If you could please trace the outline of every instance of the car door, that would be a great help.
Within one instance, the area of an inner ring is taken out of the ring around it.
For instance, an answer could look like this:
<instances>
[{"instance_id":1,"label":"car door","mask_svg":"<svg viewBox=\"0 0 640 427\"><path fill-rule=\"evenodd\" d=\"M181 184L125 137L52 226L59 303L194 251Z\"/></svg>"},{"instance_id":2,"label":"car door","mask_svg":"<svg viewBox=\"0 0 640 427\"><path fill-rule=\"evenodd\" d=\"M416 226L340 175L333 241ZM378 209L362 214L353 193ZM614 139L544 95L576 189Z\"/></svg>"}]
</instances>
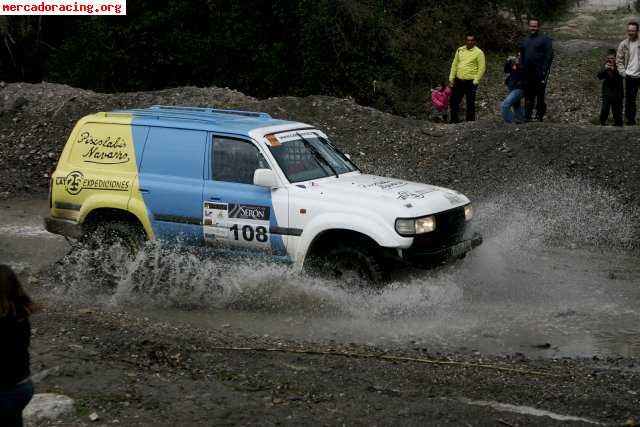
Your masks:
<instances>
[{"instance_id":1,"label":"car door","mask_svg":"<svg viewBox=\"0 0 640 427\"><path fill-rule=\"evenodd\" d=\"M202 242L203 238L201 213L205 158L207 147L207 131L153 127L150 131L145 145L139 173L139 186L147 208L156 236L162 239L171 239L180 238L191 243Z\"/></svg>"},{"instance_id":2,"label":"car door","mask_svg":"<svg viewBox=\"0 0 640 427\"><path fill-rule=\"evenodd\" d=\"M286 229L288 222L288 192L286 188L270 188L253 185L253 177L256 169L270 169L270 165L256 145L250 140L213 134L209 139L210 147L210 159L209 178L205 181L203 195L203 226L205 242L211 245L236 249L261 251L278 256L286 256L286 236L279 231Z\"/></svg>"}]
</instances>

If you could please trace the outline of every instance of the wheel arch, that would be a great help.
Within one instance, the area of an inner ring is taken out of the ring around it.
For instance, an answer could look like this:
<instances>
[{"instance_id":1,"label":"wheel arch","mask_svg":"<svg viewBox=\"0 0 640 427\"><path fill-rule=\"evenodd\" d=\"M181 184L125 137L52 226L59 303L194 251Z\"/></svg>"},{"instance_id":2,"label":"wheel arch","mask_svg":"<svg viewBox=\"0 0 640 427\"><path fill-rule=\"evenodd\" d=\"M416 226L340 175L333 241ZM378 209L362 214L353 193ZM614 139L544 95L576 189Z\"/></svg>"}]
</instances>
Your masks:
<instances>
[{"instance_id":1,"label":"wheel arch","mask_svg":"<svg viewBox=\"0 0 640 427\"><path fill-rule=\"evenodd\" d=\"M309 244L305 253L303 264L318 255L326 253L327 248L332 247L339 243L340 244L359 246L364 246L377 252L382 250L382 247L371 237L361 232L344 228L333 228L324 230L315 235Z\"/></svg>"},{"instance_id":2,"label":"wheel arch","mask_svg":"<svg viewBox=\"0 0 640 427\"><path fill-rule=\"evenodd\" d=\"M100 207L92 210L86 214L82 222L83 226L83 230L85 233L89 231L99 223L105 221L119 221L126 222L134 226L143 234L145 239L149 239L149 236L143 225L143 222L133 213L127 210L115 208Z\"/></svg>"}]
</instances>

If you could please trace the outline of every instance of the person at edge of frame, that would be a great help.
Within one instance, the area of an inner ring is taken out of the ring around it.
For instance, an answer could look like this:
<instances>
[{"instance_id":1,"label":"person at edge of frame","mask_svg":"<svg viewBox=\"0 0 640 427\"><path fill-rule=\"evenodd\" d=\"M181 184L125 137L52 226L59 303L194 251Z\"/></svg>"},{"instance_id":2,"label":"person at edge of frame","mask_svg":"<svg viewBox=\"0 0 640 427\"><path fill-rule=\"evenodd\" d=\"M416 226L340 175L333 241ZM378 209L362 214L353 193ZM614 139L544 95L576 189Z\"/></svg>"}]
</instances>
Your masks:
<instances>
[{"instance_id":1,"label":"person at edge of frame","mask_svg":"<svg viewBox=\"0 0 640 427\"><path fill-rule=\"evenodd\" d=\"M23 421L22 412L33 396L33 386L30 376L30 361L29 352L31 329L29 318L38 308L24 290L16 275L9 266L0 264L0 341L2 342L0 354L0 427L23 427Z\"/></svg>"},{"instance_id":2,"label":"person at edge of frame","mask_svg":"<svg viewBox=\"0 0 640 427\"><path fill-rule=\"evenodd\" d=\"M625 104L624 113L627 125L636 125L636 100L640 83L640 43L638 39L638 34L639 24L636 22L629 22L627 26L627 38L620 43L617 50L616 63L618 71L625 83Z\"/></svg>"},{"instance_id":3,"label":"person at edge of frame","mask_svg":"<svg viewBox=\"0 0 640 427\"><path fill-rule=\"evenodd\" d=\"M451 66L449 81L452 91L450 102L450 118L451 123L459 123L459 117L460 103L464 97L466 100L466 121L475 121L476 117L475 106L476 94L478 86L485 73L486 69L485 55L481 49L476 46L476 36L470 32L465 39L465 45L457 49Z\"/></svg>"}]
</instances>

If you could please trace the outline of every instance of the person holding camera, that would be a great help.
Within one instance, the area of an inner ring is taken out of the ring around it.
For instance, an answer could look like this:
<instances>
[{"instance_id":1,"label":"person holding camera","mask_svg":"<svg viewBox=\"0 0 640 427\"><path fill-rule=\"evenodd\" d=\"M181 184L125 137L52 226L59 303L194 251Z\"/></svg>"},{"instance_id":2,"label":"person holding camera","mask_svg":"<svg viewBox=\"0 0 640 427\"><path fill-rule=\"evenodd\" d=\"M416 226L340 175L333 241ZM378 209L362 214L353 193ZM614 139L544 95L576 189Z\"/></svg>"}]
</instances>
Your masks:
<instances>
[{"instance_id":1,"label":"person holding camera","mask_svg":"<svg viewBox=\"0 0 640 427\"><path fill-rule=\"evenodd\" d=\"M609 111L613 111L614 126L623 126L623 121L622 114L624 94L623 79L618 70L616 63L616 49L609 49L604 65L597 75L598 79L602 80L602 104L600 116L600 124L604 126L608 123Z\"/></svg>"},{"instance_id":2,"label":"person holding camera","mask_svg":"<svg viewBox=\"0 0 640 427\"><path fill-rule=\"evenodd\" d=\"M502 117L506 123L520 123L524 122L524 109L521 102L524 96L525 81L523 69L520 63L520 54L508 58L504 66L504 72L508 75L505 81L509 91L509 93L502 103L501 108Z\"/></svg>"}]
</instances>

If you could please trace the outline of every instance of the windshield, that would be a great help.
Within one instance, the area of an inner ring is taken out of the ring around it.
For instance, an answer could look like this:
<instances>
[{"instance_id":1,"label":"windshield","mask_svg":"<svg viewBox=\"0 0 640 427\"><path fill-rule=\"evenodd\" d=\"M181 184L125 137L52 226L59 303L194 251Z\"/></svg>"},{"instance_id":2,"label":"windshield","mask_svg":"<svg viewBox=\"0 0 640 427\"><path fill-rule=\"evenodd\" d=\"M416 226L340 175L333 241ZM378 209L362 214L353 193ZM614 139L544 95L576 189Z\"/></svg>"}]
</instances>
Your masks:
<instances>
[{"instance_id":1,"label":"windshield","mask_svg":"<svg viewBox=\"0 0 640 427\"><path fill-rule=\"evenodd\" d=\"M277 145L273 144L269 148L272 154L287 177L289 181L293 183L337 175L358 170L356 166L328 140L314 133L307 131L303 133L289 133L285 140L280 140Z\"/></svg>"}]
</instances>

